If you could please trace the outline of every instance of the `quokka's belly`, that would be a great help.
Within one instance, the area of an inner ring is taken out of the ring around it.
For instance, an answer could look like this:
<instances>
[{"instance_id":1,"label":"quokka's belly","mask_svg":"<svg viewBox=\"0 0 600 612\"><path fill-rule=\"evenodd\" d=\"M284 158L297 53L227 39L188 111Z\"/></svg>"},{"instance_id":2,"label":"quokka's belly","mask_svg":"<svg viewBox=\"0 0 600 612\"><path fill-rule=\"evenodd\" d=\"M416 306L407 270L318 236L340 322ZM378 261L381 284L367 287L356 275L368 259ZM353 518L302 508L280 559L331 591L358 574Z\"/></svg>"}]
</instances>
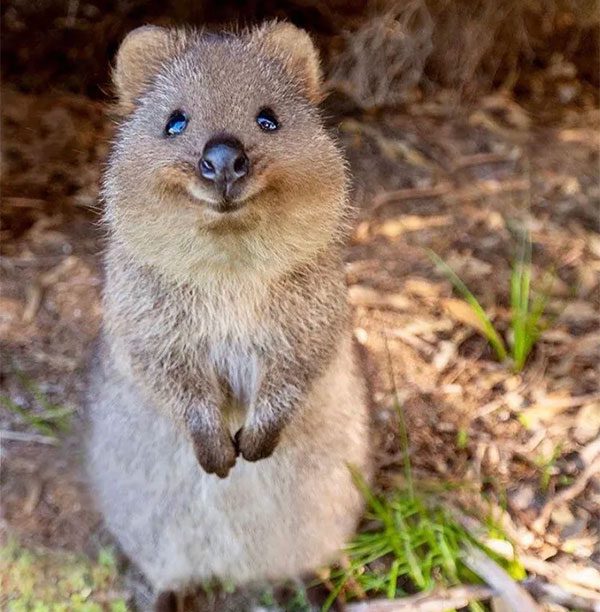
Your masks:
<instances>
[{"instance_id":1,"label":"quokka's belly","mask_svg":"<svg viewBox=\"0 0 600 612\"><path fill-rule=\"evenodd\" d=\"M341 353L313 390L303 410L285 431L279 446L271 457L253 464L240 459L224 481L201 470L186 438L170 421L145 403L130 384L111 373L109 384L102 375L91 395L92 430L89 447L90 475L108 525L124 549L157 589L174 588L214 576L239 582L293 576L327 562L351 535L361 510L361 498L351 481L348 463L367 470L368 426L361 381L353 375L350 353Z\"/></svg>"}]
</instances>

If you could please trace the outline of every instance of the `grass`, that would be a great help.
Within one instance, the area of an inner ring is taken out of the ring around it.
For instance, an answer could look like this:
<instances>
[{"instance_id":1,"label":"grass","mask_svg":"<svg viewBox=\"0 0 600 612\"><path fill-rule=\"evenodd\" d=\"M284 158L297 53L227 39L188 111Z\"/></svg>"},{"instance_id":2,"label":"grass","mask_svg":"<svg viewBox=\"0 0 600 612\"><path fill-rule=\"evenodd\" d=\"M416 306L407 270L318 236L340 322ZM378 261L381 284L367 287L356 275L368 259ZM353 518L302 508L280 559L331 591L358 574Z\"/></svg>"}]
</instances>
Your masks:
<instances>
[{"instance_id":1,"label":"grass","mask_svg":"<svg viewBox=\"0 0 600 612\"><path fill-rule=\"evenodd\" d=\"M128 608L124 599L119 593L118 574L115 558L111 551L106 549L101 551L96 562L82 556L43 549L25 549L14 540L10 540L7 544L0 548L0 608L9 612L125 612Z\"/></svg>"},{"instance_id":2,"label":"grass","mask_svg":"<svg viewBox=\"0 0 600 612\"><path fill-rule=\"evenodd\" d=\"M52 404L34 381L18 370L14 370L22 388L29 397L29 407L22 406L6 395L0 395L0 404L9 411L19 416L20 419L43 435L53 437L68 430L72 409Z\"/></svg>"},{"instance_id":3,"label":"grass","mask_svg":"<svg viewBox=\"0 0 600 612\"><path fill-rule=\"evenodd\" d=\"M536 296L532 297L531 280L531 242L528 234L522 233L518 255L513 263L510 281L510 340L507 344L492 322L489 316L478 300L452 268L432 251L428 251L430 258L445 275L472 310L480 324L478 329L487 340L501 363L510 361L515 372L522 371L530 354L544 327L542 319L547 303L547 290Z\"/></svg>"},{"instance_id":4,"label":"grass","mask_svg":"<svg viewBox=\"0 0 600 612\"><path fill-rule=\"evenodd\" d=\"M540 490L545 493L547 493L550 485L551 478L554 472L554 468L558 459L559 459L562 453L562 448L561 444L556 444L550 456L547 456L542 454L537 456L534 461L540 471L539 484Z\"/></svg>"},{"instance_id":5,"label":"grass","mask_svg":"<svg viewBox=\"0 0 600 612\"><path fill-rule=\"evenodd\" d=\"M516 579L522 579L524 575L523 567L516 559L509 562L497 556L474 537L433 497L427 498L415 490L408 453L408 440L402 410L396 401L401 441L404 451L404 465L406 489L395 490L388 495L376 495L357 470L351 468L354 481L367 503L366 528L345 548L345 562L331 570L328 577L330 593L322 609L326 612L341 595L346 599L382 596L392 599L413 593L432 590L436 586L450 586L481 581L462 561L464 548L474 546L482 550L500 564ZM506 540L496 523L488 519L486 523L487 537ZM468 607L474 612L485 610L480 603L474 602Z\"/></svg>"},{"instance_id":6,"label":"grass","mask_svg":"<svg viewBox=\"0 0 600 612\"><path fill-rule=\"evenodd\" d=\"M477 576L462 563L463 549L471 544L483 550L505 568L515 579L523 578L523 568L516 560L509 563L495 555L477 540L440 505L412 491L395 491L389 496L376 496L359 474L354 473L355 481L367 501L367 514L368 528L356 536L346 549L346 564L332 570L328 580L333 587L322 609L327 611L343 591L346 599L368 596L383 596L391 599L412 593L432 590L436 586L448 587L464 583L480 582ZM497 527L489 526L489 537L501 538ZM474 602L469 606L473 612L483 610L481 604Z\"/></svg>"}]
</instances>

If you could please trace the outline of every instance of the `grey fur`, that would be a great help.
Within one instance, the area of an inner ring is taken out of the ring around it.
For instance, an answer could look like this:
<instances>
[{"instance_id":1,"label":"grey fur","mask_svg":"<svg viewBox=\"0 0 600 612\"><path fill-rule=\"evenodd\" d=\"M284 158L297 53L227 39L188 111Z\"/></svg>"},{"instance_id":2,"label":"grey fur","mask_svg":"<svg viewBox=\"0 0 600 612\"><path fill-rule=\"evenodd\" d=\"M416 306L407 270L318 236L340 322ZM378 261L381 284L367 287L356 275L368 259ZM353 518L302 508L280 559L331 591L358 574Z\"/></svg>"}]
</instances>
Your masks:
<instances>
[{"instance_id":1,"label":"grey fur","mask_svg":"<svg viewBox=\"0 0 600 612\"><path fill-rule=\"evenodd\" d=\"M243 82L246 65L265 65L260 78L284 90L297 115L289 118L288 153L267 160L273 149L241 124L247 106L261 101L237 101L231 111L239 139L251 144L255 174L248 186L248 200L240 214L216 217L189 171L191 143L168 149L149 135L147 123L152 114L163 116L172 87L139 73L158 61L138 61L146 43L134 47L136 62L130 61L132 36L119 54L116 79L122 98L138 101L119 136L105 179L107 241L104 328L90 386L89 403L92 424L88 455L89 473L108 526L156 590L181 589L212 577L242 582L291 577L331 560L353 531L363 504L351 480L348 463L368 472L368 420L364 388L354 360L340 242L347 210L343 160L320 124L301 87L314 87L318 69L308 69L311 84L293 76L315 53L306 56L307 36L291 26L272 24L237 38L208 43L196 34L176 33L172 59L187 71L201 71L191 60L211 45L241 73L222 89ZM306 142L311 142L318 160L307 170ZM217 77L206 68L199 95L207 96L206 84ZM143 37L169 35L157 28L143 31ZM219 118L204 116L204 124L217 130ZM126 93L128 80L148 89ZM184 190L164 187L174 177ZM239 67L235 59L242 50L247 56ZM148 44L164 53L164 45Z\"/></svg>"}]
</instances>

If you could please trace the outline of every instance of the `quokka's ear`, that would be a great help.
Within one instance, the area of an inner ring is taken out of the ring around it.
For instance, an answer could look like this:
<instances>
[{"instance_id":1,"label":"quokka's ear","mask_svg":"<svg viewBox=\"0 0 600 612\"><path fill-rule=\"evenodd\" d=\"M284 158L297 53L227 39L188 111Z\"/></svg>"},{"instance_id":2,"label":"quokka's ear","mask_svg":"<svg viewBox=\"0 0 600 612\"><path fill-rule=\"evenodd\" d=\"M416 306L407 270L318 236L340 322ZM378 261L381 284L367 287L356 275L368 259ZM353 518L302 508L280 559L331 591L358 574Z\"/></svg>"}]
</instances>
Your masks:
<instances>
[{"instance_id":1,"label":"quokka's ear","mask_svg":"<svg viewBox=\"0 0 600 612\"><path fill-rule=\"evenodd\" d=\"M309 99L316 103L322 100L322 75L318 52L312 40L306 31L286 22L271 22L260 28L256 34L266 47L278 55L284 62L289 71L301 79Z\"/></svg>"},{"instance_id":2,"label":"quokka's ear","mask_svg":"<svg viewBox=\"0 0 600 612\"><path fill-rule=\"evenodd\" d=\"M169 30L162 27L149 25L140 27L130 32L122 42L117 54L115 67L112 76L119 102L122 111L129 112L135 108L136 101L150 84L164 62L184 48L186 36L185 32L178 30Z\"/></svg>"}]
</instances>

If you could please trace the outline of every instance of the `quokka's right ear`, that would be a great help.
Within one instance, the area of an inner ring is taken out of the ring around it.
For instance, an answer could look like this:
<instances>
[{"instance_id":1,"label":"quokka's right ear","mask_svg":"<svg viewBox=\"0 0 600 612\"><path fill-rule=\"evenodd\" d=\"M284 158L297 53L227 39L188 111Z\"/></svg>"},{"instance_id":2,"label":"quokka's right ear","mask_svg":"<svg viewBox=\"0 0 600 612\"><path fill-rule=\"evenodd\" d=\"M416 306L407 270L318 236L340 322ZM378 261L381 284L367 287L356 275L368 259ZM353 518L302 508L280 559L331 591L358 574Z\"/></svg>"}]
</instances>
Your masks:
<instances>
[{"instance_id":1,"label":"quokka's right ear","mask_svg":"<svg viewBox=\"0 0 600 612\"><path fill-rule=\"evenodd\" d=\"M139 97L147 89L165 61L176 54L184 48L187 36L183 30L170 30L162 27L149 25L140 27L130 32L122 42L116 57L116 62L112 77L121 110L127 113L133 110Z\"/></svg>"}]
</instances>

